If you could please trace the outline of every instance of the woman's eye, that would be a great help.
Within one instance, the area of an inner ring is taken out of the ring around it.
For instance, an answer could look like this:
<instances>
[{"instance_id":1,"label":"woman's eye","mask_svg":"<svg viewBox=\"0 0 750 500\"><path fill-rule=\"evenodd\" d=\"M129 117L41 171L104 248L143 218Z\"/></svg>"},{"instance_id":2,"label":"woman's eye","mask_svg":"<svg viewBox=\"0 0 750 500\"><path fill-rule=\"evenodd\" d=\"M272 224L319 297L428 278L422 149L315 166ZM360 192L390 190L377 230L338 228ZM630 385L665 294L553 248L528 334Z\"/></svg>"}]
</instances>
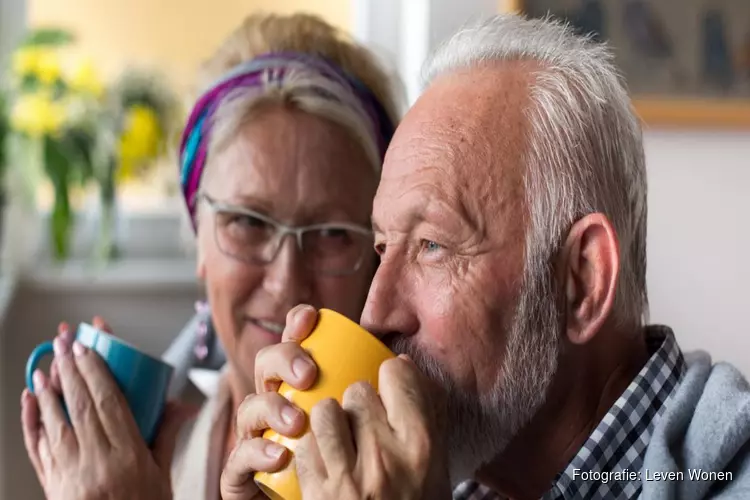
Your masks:
<instances>
[{"instance_id":1,"label":"woman's eye","mask_svg":"<svg viewBox=\"0 0 750 500\"><path fill-rule=\"evenodd\" d=\"M239 225L244 226L255 228L265 228L267 225L267 223L259 218L247 215L242 215L238 214L233 218L232 222Z\"/></svg>"}]
</instances>

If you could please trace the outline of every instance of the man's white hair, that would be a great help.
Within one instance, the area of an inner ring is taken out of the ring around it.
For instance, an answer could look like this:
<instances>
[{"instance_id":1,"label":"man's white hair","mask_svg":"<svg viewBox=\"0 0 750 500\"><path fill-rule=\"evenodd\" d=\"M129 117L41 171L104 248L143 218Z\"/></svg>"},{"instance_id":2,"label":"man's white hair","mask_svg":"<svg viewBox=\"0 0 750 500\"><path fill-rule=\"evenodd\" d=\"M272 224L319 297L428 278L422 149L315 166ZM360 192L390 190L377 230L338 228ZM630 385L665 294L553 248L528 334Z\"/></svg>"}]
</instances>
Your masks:
<instances>
[{"instance_id":1,"label":"man's white hair","mask_svg":"<svg viewBox=\"0 0 750 500\"><path fill-rule=\"evenodd\" d=\"M531 220L526 244L527 264L530 256L545 254L553 257L573 223L584 215L599 212L607 216L616 229L620 245L621 267L614 309L615 318L630 325L639 325L647 321L648 305L646 281L647 185L641 127L607 46L575 34L569 26L549 19L530 19L515 15L498 15L462 29L441 46L426 63L423 74L426 85L443 74L476 66L511 61L527 61L535 64L534 81L530 89L530 105L525 111L529 124L528 148L524 155L526 166L525 185Z\"/></svg>"}]
</instances>

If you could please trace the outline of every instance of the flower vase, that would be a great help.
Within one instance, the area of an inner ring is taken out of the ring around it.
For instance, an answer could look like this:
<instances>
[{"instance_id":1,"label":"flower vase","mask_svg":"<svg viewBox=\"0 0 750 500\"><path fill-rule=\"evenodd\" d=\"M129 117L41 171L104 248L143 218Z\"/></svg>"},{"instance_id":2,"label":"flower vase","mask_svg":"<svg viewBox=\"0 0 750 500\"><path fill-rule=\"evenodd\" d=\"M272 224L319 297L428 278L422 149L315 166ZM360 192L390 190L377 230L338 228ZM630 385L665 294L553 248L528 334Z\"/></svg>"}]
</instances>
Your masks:
<instances>
[{"instance_id":1,"label":"flower vase","mask_svg":"<svg viewBox=\"0 0 750 500\"><path fill-rule=\"evenodd\" d=\"M69 255L70 245L70 238L73 219L67 186L61 187L55 184L54 203L50 219L50 225L52 240L52 245L53 257L56 261L61 262L67 259Z\"/></svg>"},{"instance_id":2,"label":"flower vase","mask_svg":"<svg viewBox=\"0 0 750 500\"><path fill-rule=\"evenodd\" d=\"M98 233L94 256L97 265L104 266L117 257L117 243L116 239L117 217L116 203L114 199L102 200L100 206Z\"/></svg>"},{"instance_id":3,"label":"flower vase","mask_svg":"<svg viewBox=\"0 0 750 500\"><path fill-rule=\"evenodd\" d=\"M70 196L70 186L71 162L56 139L46 135L43 140L43 157L44 167L53 187L54 198L52 210L50 217L50 228L53 259L59 262L64 261L69 256L71 231L74 217L71 209Z\"/></svg>"},{"instance_id":4,"label":"flower vase","mask_svg":"<svg viewBox=\"0 0 750 500\"><path fill-rule=\"evenodd\" d=\"M94 258L96 265L100 267L105 266L117 257L118 250L116 238L118 217L117 210L115 176L115 165L111 163L104 176L100 180L100 199L99 222L97 240L94 251Z\"/></svg>"}]
</instances>

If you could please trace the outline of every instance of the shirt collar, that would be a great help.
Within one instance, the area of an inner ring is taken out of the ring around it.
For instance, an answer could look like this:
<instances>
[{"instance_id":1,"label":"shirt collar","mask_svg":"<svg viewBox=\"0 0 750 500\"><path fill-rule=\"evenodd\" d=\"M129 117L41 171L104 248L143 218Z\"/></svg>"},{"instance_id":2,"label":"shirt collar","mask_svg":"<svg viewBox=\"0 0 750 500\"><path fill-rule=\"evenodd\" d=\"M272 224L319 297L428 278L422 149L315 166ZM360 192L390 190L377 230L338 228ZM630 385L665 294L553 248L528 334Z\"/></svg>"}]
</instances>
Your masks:
<instances>
[{"instance_id":1,"label":"shirt collar","mask_svg":"<svg viewBox=\"0 0 750 500\"><path fill-rule=\"evenodd\" d=\"M637 494L641 486L637 474L624 474L630 471L637 472L642 469L644 456L655 425L683 377L686 367L683 355L670 328L663 326L646 327L645 340L651 356L645 365L595 429L570 463L558 476L552 488L544 499L573 498L612 498L624 496L629 498ZM607 481L584 479L583 473L621 473L616 479Z\"/></svg>"},{"instance_id":2,"label":"shirt collar","mask_svg":"<svg viewBox=\"0 0 750 500\"><path fill-rule=\"evenodd\" d=\"M645 328L645 339L650 358L635 378L610 409L566 468L558 474L544 500L564 500L576 498L635 498L640 491L641 484L637 474L626 475L630 471L637 472L642 469L644 456L654 428L685 373L686 363L671 328L655 325ZM492 500L500 497L488 488L474 481L464 481L454 491L454 500ZM583 473L609 473L608 481L584 479ZM619 479L612 479L611 473L620 472Z\"/></svg>"}]
</instances>

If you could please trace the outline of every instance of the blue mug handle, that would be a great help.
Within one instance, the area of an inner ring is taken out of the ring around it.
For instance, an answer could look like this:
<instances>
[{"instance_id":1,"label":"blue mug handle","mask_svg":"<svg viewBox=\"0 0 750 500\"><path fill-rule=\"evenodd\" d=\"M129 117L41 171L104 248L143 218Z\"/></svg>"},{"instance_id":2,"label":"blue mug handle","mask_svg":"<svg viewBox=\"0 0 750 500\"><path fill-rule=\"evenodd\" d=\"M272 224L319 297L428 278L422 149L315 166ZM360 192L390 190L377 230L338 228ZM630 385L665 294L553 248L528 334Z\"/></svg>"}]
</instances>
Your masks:
<instances>
[{"instance_id":1,"label":"blue mug handle","mask_svg":"<svg viewBox=\"0 0 750 500\"><path fill-rule=\"evenodd\" d=\"M28 359L26 366L26 383L28 388L32 393L34 392L33 379L33 374L42 358L49 354L53 354L54 351L52 342L45 342L40 344L33 350Z\"/></svg>"}]
</instances>

